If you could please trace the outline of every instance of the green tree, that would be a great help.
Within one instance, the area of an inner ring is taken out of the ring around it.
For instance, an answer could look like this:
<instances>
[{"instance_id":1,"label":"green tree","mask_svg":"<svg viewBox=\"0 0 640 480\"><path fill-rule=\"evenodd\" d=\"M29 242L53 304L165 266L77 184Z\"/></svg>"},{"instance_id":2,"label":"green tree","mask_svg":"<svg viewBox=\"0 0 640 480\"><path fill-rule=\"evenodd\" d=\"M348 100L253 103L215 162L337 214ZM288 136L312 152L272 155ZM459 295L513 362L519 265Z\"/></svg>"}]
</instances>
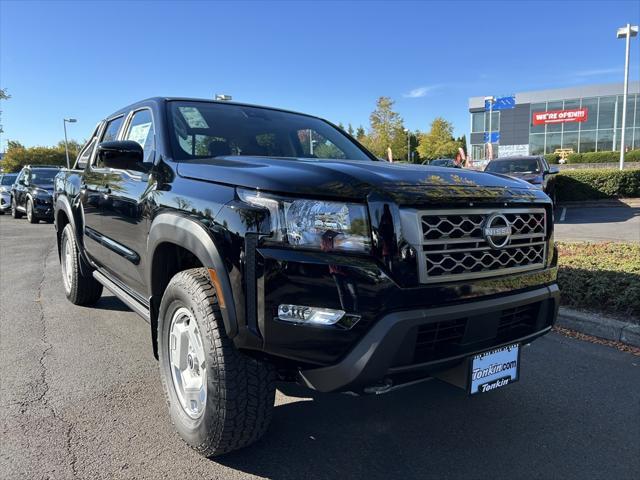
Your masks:
<instances>
[{"instance_id":1,"label":"green tree","mask_svg":"<svg viewBox=\"0 0 640 480\"><path fill-rule=\"evenodd\" d=\"M349 123L347 129L347 133L352 136L354 136L354 129L351 123Z\"/></svg>"},{"instance_id":2,"label":"green tree","mask_svg":"<svg viewBox=\"0 0 640 480\"><path fill-rule=\"evenodd\" d=\"M68 141L69 157L71 162L73 162L79 153L84 143L85 142L81 143L72 139ZM65 147L65 143L63 139L57 144L57 148L58 148L64 151Z\"/></svg>"},{"instance_id":3,"label":"green tree","mask_svg":"<svg viewBox=\"0 0 640 480\"><path fill-rule=\"evenodd\" d=\"M40 146L34 147L24 147L20 142L14 141L8 141L8 147L3 162L3 169L8 172L16 172L26 165L53 165L66 166L66 157L64 145L64 141L59 142L55 147L44 147ZM71 140L69 143L69 156L72 163L74 162L81 145L76 141Z\"/></svg>"},{"instance_id":4,"label":"green tree","mask_svg":"<svg viewBox=\"0 0 640 480\"><path fill-rule=\"evenodd\" d=\"M463 149L465 152L466 155L467 151L466 140L466 136L464 133L462 136L457 138L456 140L459 144L459 147Z\"/></svg>"},{"instance_id":5,"label":"green tree","mask_svg":"<svg viewBox=\"0 0 640 480\"><path fill-rule=\"evenodd\" d=\"M359 142L363 143L365 138L366 138L366 132L363 126L359 126L356 130L355 134L356 138Z\"/></svg>"},{"instance_id":6,"label":"green tree","mask_svg":"<svg viewBox=\"0 0 640 480\"><path fill-rule=\"evenodd\" d=\"M7 100L12 97L7 93L6 89L0 89L0 100ZM0 134L3 133L3 128L1 122L1 118L2 110L0 110Z\"/></svg>"},{"instance_id":7,"label":"green tree","mask_svg":"<svg viewBox=\"0 0 640 480\"><path fill-rule=\"evenodd\" d=\"M376 109L370 114L370 126L369 131L363 143L369 150L377 156L387 158L387 149L390 148L395 159L402 159L406 157L407 153L406 141L407 139L404 129L403 121L400 115L392 109L394 102L390 97L380 97L376 104Z\"/></svg>"},{"instance_id":8,"label":"green tree","mask_svg":"<svg viewBox=\"0 0 640 480\"><path fill-rule=\"evenodd\" d=\"M421 158L430 160L443 157L454 158L458 150L459 144L453 137L453 128L452 124L441 117L438 117L432 122L430 131L420 135L417 150Z\"/></svg>"},{"instance_id":9,"label":"green tree","mask_svg":"<svg viewBox=\"0 0 640 480\"><path fill-rule=\"evenodd\" d=\"M342 122L339 122L337 125L340 129L344 131L345 129L345 128Z\"/></svg>"}]
</instances>

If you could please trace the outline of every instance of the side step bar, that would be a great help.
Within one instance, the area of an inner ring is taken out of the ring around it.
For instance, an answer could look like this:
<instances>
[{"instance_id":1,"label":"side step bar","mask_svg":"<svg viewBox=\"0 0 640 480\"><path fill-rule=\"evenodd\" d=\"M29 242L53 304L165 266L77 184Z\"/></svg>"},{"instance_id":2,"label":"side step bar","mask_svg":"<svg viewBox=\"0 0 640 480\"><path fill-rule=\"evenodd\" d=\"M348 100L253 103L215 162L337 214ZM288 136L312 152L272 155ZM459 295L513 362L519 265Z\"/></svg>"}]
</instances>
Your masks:
<instances>
[{"instance_id":1,"label":"side step bar","mask_svg":"<svg viewBox=\"0 0 640 480\"><path fill-rule=\"evenodd\" d=\"M149 323L150 319L149 308L137 300L103 273L97 270L93 271L93 277L106 288L110 291L123 302L132 310L139 315Z\"/></svg>"}]
</instances>

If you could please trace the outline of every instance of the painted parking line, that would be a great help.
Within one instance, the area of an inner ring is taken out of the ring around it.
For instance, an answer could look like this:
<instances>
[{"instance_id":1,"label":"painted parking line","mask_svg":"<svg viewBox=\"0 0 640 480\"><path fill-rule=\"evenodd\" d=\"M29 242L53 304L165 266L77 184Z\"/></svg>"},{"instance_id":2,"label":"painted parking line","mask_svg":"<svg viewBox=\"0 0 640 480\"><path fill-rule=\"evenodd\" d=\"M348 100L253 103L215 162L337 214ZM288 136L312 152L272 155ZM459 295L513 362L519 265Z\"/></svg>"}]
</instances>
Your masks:
<instances>
[{"instance_id":1,"label":"painted parking line","mask_svg":"<svg viewBox=\"0 0 640 480\"><path fill-rule=\"evenodd\" d=\"M560 218L560 222L563 222L565 219L567 209L566 207L562 207L562 212Z\"/></svg>"}]
</instances>

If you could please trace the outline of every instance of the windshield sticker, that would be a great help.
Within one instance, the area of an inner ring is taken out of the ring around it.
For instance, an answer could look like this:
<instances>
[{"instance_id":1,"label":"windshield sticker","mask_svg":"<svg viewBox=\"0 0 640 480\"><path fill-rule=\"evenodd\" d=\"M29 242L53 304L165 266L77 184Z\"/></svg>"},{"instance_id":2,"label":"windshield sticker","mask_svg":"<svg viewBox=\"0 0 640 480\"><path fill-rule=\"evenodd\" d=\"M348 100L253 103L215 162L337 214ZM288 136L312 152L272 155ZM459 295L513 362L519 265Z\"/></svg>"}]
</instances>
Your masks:
<instances>
[{"instance_id":1,"label":"windshield sticker","mask_svg":"<svg viewBox=\"0 0 640 480\"><path fill-rule=\"evenodd\" d=\"M182 106L178 108L186 121L190 128L210 128L204 118L196 107L190 107Z\"/></svg>"}]
</instances>

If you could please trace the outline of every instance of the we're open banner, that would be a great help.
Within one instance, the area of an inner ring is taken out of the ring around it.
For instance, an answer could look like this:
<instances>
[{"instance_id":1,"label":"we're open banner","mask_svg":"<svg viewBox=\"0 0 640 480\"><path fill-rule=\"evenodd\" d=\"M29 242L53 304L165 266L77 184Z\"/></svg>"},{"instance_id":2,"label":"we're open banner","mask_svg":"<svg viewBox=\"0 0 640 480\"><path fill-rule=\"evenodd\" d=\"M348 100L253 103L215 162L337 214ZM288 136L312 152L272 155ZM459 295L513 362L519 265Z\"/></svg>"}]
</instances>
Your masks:
<instances>
[{"instance_id":1,"label":"we're open banner","mask_svg":"<svg viewBox=\"0 0 640 480\"><path fill-rule=\"evenodd\" d=\"M572 122L583 122L588 120L588 108L577 108L579 109L559 110L540 112L533 112L533 125L539 125Z\"/></svg>"}]
</instances>

